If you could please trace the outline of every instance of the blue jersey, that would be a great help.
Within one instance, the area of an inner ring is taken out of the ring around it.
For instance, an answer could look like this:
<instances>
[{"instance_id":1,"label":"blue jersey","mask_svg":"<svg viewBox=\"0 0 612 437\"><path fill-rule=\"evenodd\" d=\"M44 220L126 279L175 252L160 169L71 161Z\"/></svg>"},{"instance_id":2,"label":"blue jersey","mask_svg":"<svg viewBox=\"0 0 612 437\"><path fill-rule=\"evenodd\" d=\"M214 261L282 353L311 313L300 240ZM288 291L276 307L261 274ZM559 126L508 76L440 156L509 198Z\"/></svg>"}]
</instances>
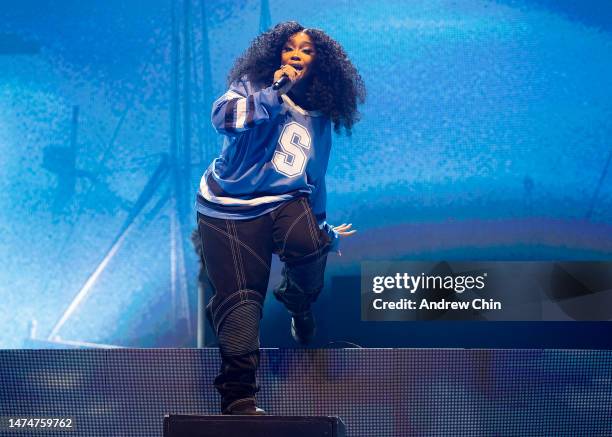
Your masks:
<instances>
[{"instance_id":1,"label":"blue jersey","mask_svg":"<svg viewBox=\"0 0 612 437\"><path fill-rule=\"evenodd\" d=\"M206 216L229 219L249 219L268 213L285 201L300 196L308 196L313 211L320 225L325 221L326 199L325 174L327 169L331 145L331 121L319 111L307 111L298 106L286 95L279 96L279 92L271 88L257 87L244 78L232 83L229 90L214 102L212 110L212 121L216 131L225 136L221 155L211 163L202 176L197 196L196 209Z\"/></svg>"}]
</instances>

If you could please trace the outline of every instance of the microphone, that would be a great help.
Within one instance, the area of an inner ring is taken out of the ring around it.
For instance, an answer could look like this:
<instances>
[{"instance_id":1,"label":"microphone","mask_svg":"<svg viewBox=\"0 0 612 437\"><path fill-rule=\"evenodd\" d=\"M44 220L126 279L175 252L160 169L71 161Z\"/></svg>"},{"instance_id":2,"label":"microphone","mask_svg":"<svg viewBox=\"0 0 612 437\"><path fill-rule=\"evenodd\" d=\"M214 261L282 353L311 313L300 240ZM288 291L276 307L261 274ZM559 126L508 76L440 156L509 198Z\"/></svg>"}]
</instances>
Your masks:
<instances>
[{"instance_id":1,"label":"microphone","mask_svg":"<svg viewBox=\"0 0 612 437\"><path fill-rule=\"evenodd\" d=\"M289 82L290 82L290 78L285 74L283 74L280 79L277 80L273 85L273 89L276 90L277 90L283 87Z\"/></svg>"}]
</instances>

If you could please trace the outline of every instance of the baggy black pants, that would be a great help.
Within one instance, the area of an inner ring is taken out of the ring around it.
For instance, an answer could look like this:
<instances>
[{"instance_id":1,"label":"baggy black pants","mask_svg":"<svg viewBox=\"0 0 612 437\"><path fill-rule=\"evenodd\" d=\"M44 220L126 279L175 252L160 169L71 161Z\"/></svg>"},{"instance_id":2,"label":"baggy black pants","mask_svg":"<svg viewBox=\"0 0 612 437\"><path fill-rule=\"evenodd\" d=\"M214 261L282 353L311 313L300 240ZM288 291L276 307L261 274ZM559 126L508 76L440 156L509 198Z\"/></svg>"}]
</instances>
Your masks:
<instances>
[{"instance_id":1,"label":"baggy black pants","mask_svg":"<svg viewBox=\"0 0 612 437\"><path fill-rule=\"evenodd\" d=\"M218 337L222 363L219 375L215 379L214 383L222 398L221 409L225 411L242 401L253 398L259 388L256 378L256 371L259 365L259 322L262 316L262 309L268 285L272 253L277 253L284 264L282 284L274 290L275 296L294 314L308 310L323 288L325 266L331 240L325 231L320 230L306 197L300 197L286 202L273 211L257 218L246 220L231 220L212 218L198 213L198 227L202 245L204 261L214 294L207 306L207 317Z\"/></svg>"}]
</instances>

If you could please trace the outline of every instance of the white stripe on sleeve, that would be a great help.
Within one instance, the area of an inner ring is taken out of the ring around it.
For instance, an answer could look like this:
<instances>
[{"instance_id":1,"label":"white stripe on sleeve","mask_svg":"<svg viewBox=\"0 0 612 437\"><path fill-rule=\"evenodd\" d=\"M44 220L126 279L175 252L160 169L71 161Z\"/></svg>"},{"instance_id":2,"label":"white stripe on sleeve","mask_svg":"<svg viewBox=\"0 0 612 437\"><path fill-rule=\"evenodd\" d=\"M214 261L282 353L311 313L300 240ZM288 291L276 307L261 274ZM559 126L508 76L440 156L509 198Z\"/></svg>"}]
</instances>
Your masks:
<instances>
[{"instance_id":1,"label":"white stripe on sleeve","mask_svg":"<svg viewBox=\"0 0 612 437\"><path fill-rule=\"evenodd\" d=\"M236 121L235 128L238 129L243 129L246 117L246 98L241 98L237 100L236 111Z\"/></svg>"}]
</instances>

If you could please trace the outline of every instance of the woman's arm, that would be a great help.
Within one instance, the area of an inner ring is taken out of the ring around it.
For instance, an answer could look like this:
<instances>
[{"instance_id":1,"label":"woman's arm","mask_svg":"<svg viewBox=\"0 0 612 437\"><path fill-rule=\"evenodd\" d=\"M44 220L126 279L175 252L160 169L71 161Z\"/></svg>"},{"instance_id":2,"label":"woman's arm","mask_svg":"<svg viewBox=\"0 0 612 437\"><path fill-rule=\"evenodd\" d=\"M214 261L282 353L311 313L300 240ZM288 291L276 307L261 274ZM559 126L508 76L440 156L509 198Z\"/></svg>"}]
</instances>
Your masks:
<instances>
[{"instance_id":1,"label":"woman's arm","mask_svg":"<svg viewBox=\"0 0 612 437\"><path fill-rule=\"evenodd\" d=\"M340 248L340 237L345 237L353 235L357 230L351 230L352 224L348 224L344 223L338 226L333 226L326 222L326 190L325 179L323 179L318 185L316 190L311 194L310 199L311 207L312 209L320 229L324 230L327 233L331 240L330 252L335 252L341 255Z\"/></svg>"},{"instance_id":2,"label":"woman's arm","mask_svg":"<svg viewBox=\"0 0 612 437\"><path fill-rule=\"evenodd\" d=\"M214 128L219 133L230 136L237 135L275 117L282 109L282 100L278 91L270 87L257 91L253 91L251 85L245 80L240 80L232 83L228 91L216 100L213 104L211 117Z\"/></svg>"}]
</instances>

